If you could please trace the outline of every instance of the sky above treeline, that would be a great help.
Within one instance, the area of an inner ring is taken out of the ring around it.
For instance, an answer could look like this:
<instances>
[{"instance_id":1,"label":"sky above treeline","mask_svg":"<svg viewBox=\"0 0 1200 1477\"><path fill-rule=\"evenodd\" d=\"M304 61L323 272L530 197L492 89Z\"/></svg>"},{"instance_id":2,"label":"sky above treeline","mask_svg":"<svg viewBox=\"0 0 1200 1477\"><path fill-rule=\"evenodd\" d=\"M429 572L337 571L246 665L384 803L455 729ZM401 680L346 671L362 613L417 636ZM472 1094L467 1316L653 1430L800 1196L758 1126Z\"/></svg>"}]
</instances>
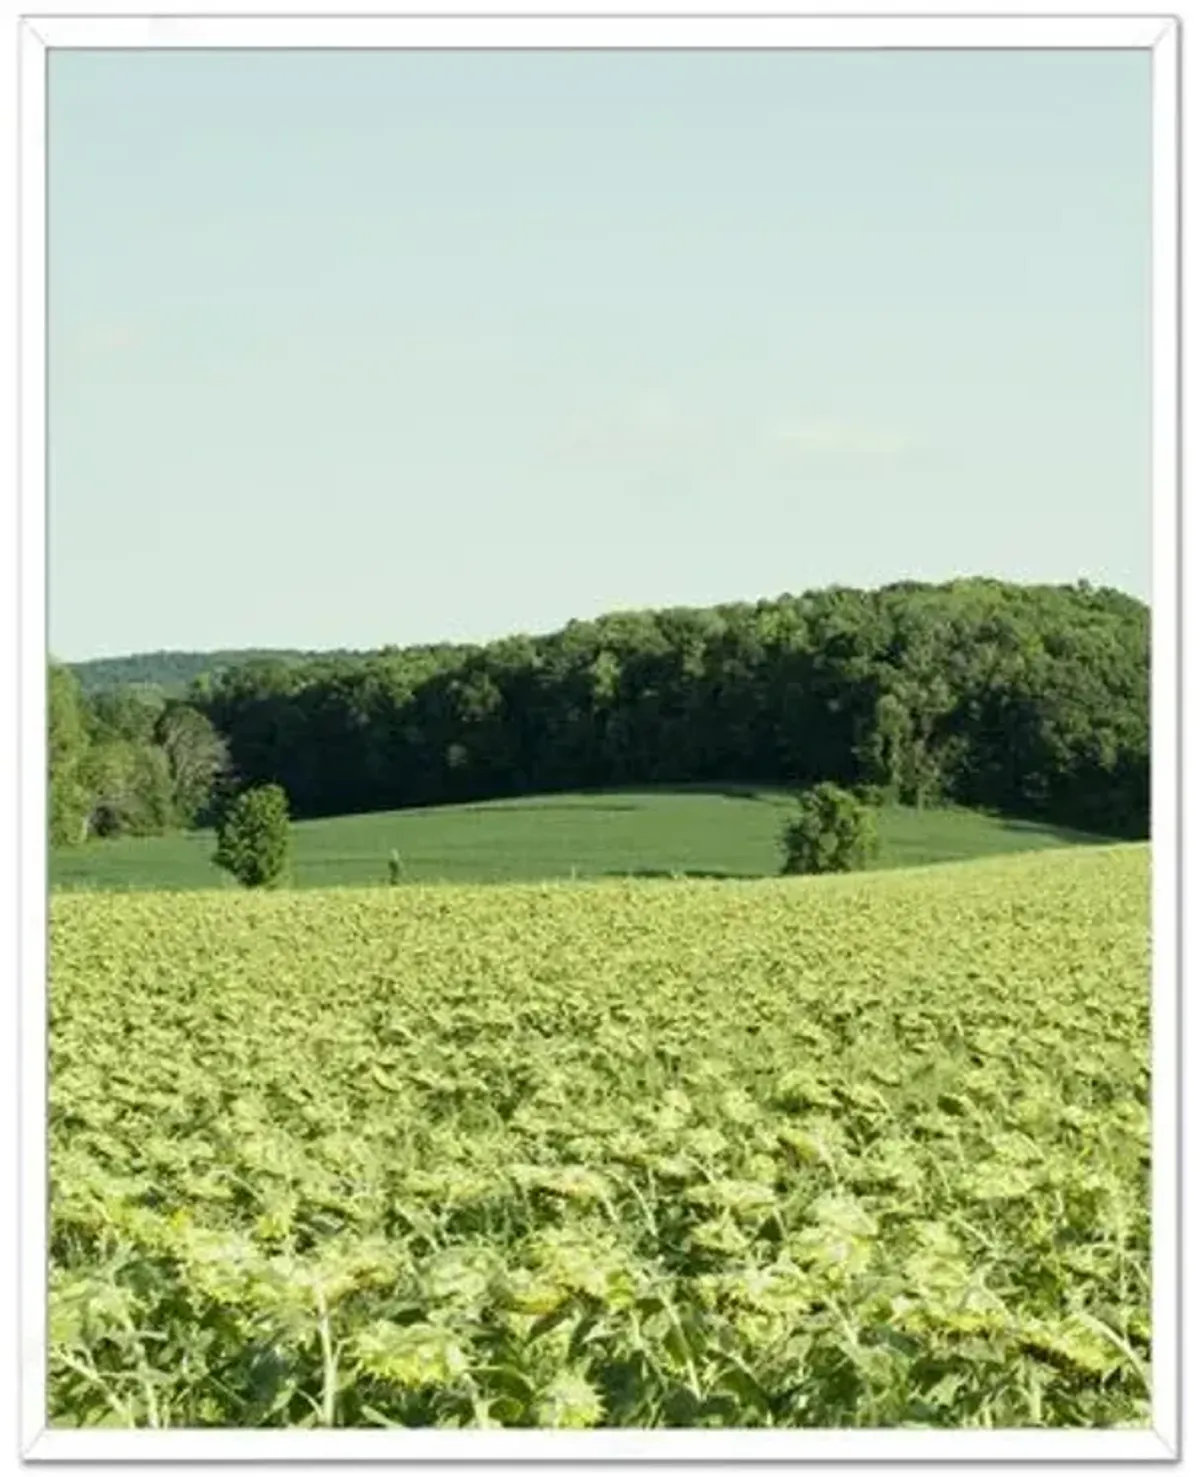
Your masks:
<instances>
[{"instance_id":1,"label":"sky above treeline","mask_svg":"<svg viewBox=\"0 0 1200 1477\"><path fill-rule=\"evenodd\" d=\"M51 52L49 78L49 602L51 651L65 660L156 649L373 647L543 631L614 608L701 605L819 587L986 574L1023 581L1091 581L1150 596L1150 65L1148 52Z\"/></svg>"}]
</instances>

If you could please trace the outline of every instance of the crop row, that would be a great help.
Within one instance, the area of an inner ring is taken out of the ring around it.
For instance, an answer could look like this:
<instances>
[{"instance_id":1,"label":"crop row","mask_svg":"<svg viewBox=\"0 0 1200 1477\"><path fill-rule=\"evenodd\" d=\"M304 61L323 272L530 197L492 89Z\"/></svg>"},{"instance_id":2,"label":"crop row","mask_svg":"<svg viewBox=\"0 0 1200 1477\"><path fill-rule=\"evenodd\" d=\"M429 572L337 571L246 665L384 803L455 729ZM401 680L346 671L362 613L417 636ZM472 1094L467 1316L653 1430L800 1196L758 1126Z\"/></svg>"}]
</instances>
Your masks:
<instances>
[{"instance_id":1,"label":"crop row","mask_svg":"<svg viewBox=\"0 0 1200 1477\"><path fill-rule=\"evenodd\" d=\"M1124 845L867 876L733 883L629 883L254 894L55 895L51 909L51 1420L62 1425L1143 1425L1150 1389L1148 1177L1148 851Z\"/></svg>"}]
</instances>

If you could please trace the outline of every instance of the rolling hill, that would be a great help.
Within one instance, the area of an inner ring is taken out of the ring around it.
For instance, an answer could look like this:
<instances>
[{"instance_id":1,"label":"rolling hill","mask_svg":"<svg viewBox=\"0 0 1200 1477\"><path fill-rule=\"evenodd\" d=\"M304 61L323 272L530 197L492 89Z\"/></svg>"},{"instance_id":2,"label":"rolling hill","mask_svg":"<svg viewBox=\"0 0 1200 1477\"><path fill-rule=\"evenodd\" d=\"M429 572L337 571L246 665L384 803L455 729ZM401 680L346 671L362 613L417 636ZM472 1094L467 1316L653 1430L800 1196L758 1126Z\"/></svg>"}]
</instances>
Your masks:
<instances>
[{"instance_id":1,"label":"rolling hill","mask_svg":"<svg viewBox=\"0 0 1200 1477\"><path fill-rule=\"evenodd\" d=\"M787 793L748 786L718 790L682 789L548 795L467 805L443 806L297 822L292 826L292 886L307 887L384 883L391 849L400 852L406 882L493 882L577 877L680 875L747 878L775 875L780 867L778 837L790 802ZM957 809L917 809L895 806L881 811L879 868L908 867L1003 853L1100 842L1106 839L1060 828ZM237 885L212 864L213 833L198 830L164 837L116 839L52 853L51 884L58 888L167 889L223 888Z\"/></svg>"}]
</instances>

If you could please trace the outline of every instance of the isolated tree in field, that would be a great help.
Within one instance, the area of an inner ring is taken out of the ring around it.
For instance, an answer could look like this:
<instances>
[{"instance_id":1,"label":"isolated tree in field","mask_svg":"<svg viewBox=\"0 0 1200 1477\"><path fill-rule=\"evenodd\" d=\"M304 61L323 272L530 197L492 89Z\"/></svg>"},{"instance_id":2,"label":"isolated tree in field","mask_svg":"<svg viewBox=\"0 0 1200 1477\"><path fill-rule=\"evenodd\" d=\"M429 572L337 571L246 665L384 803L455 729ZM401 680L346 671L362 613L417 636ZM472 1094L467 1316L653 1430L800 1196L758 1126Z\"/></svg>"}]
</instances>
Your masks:
<instances>
[{"instance_id":1,"label":"isolated tree in field","mask_svg":"<svg viewBox=\"0 0 1200 1477\"><path fill-rule=\"evenodd\" d=\"M875 808L857 796L831 783L820 783L799 796L798 811L785 827L782 837L784 856L783 870L784 874L846 872L862 869L878 850Z\"/></svg>"},{"instance_id":2,"label":"isolated tree in field","mask_svg":"<svg viewBox=\"0 0 1200 1477\"><path fill-rule=\"evenodd\" d=\"M246 790L234 798L222 816L218 829L218 845L213 860L247 887L270 885L282 875L287 860L289 843L289 820L287 796L281 787L271 784Z\"/></svg>"}]
</instances>

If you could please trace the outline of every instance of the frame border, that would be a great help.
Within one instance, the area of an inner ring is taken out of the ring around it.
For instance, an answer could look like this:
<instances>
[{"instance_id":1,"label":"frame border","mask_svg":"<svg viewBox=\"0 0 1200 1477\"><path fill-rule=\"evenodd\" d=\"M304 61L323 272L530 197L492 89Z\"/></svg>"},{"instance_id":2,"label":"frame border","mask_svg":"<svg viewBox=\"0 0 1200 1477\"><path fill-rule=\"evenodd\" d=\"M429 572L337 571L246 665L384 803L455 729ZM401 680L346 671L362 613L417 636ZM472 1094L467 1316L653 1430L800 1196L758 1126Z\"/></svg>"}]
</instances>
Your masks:
<instances>
[{"instance_id":1,"label":"frame border","mask_svg":"<svg viewBox=\"0 0 1200 1477\"><path fill-rule=\"evenodd\" d=\"M1153 568L1152 592L1153 1154L1152 1177L1154 1378L1152 1430L1026 1430L436 1431L52 1430L45 1419L47 1175L45 1140L48 918L45 786L24 784L19 791L19 877L20 1393L22 1458L34 1461L286 1460L775 1462L801 1460L1174 1462L1180 1458L1181 1377L1180 1086L1182 1081L1181 628L1182 555L1180 282L1181 22L1172 15L849 16L626 14L597 15L215 16L29 16L19 21L19 418L19 765L22 778L44 772L46 705L46 209L48 52L53 48L486 49L1146 49L1152 56L1152 406Z\"/></svg>"}]
</instances>

